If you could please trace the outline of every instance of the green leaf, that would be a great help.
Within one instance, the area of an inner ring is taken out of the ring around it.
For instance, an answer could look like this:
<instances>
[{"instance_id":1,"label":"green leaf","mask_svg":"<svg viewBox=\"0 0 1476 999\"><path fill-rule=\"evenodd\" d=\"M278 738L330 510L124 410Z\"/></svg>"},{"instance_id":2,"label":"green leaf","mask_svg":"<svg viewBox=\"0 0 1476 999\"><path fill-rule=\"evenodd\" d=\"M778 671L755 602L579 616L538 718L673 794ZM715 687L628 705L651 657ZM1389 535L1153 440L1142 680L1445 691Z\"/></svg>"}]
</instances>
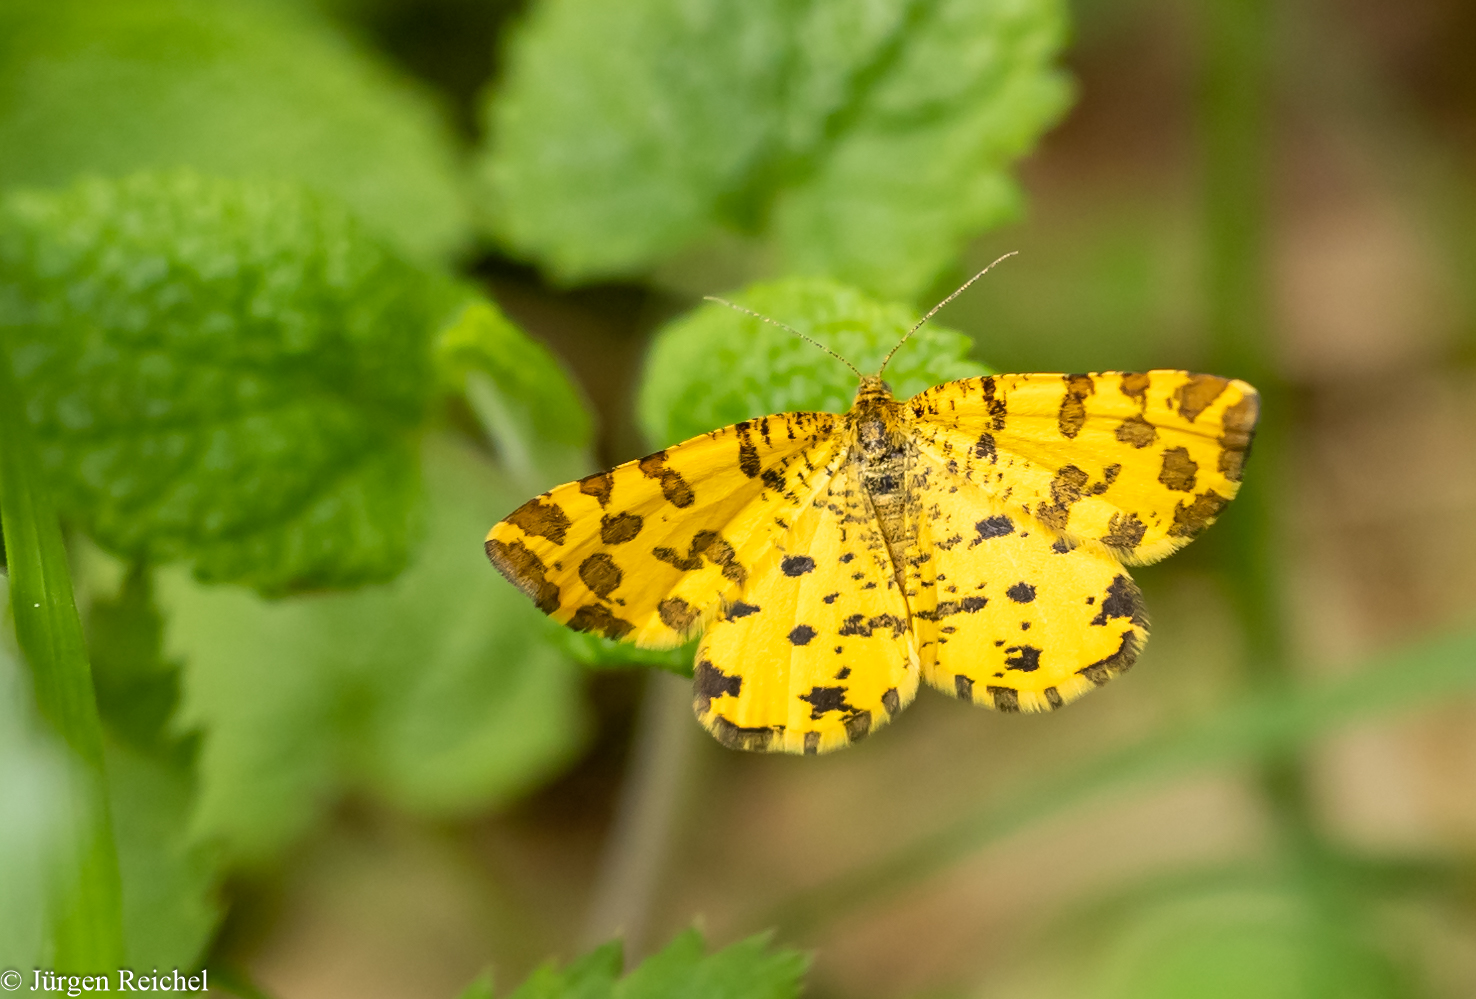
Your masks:
<instances>
[{"instance_id":1,"label":"green leaf","mask_svg":"<svg viewBox=\"0 0 1476 999\"><path fill-rule=\"evenodd\" d=\"M402 261L370 239L343 209L288 185L208 179L181 171L114 182L88 181L60 193L15 193L0 203L0 342L8 342L41 454L63 512L83 525L105 548L131 561L191 560L202 579L245 582L265 592L347 585L390 577L403 566L412 539L418 492L414 446L433 383L429 343L452 300L445 282Z\"/></svg>"},{"instance_id":2,"label":"green leaf","mask_svg":"<svg viewBox=\"0 0 1476 999\"><path fill-rule=\"evenodd\" d=\"M189 820L194 799L190 775L168 762L116 743L107 755L109 789L119 854L126 965L137 968L197 968L224 911L215 893L219 875L216 852L190 839Z\"/></svg>"},{"instance_id":3,"label":"green leaf","mask_svg":"<svg viewBox=\"0 0 1476 999\"><path fill-rule=\"evenodd\" d=\"M87 785L60 740L35 719L30 686L10 634L0 632L0 801L4 801L6 820L0 823L0 942L0 968L28 968L44 966L51 960L51 941L46 919L37 916L47 911L53 882L83 850L91 817L87 796L74 793ZM9 606L9 579L0 574L0 598Z\"/></svg>"},{"instance_id":4,"label":"green leaf","mask_svg":"<svg viewBox=\"0 0 1476 999\"><path fill-rule=\"evenodd\" d=\"M7 0L0 11L0 186L61 185L87 174L124 175L140 170L187 166L223 176L290 179L342 198L369 225L417 257L446 256L466 243L470 223L449 128L428 97L339 33L311 4L241 0Z\"/></svg>"},{"instance_id":5,"label":"green leaf","mask_svg":"<svg viewBox=\"0 0 1476 999\"><path fill-rule=\"evenodd\" d=\"M444 387L463 395L494 442L502 469L527 491L537 492L589 472L592 424L585 401L553 353L513 325L493 303L475 299L437 336L436 355Z\"/></svg>"},{"instance_id":6,"label":"green leaf","mask_svg":"<svg viewBox=\"0 0 1476 999\"><path fill-rule=\"evenodd\" d=\"M51 887L49 913L56 970L66 973L92 974L116 968L123 952L118 861L106 799L101 730L80 618L76 608L66 550L7 358L0 350L0 514L6 547L9 599L18 647L30 667L37 710L72 753L73 761L63 795L79 832Z\"/></svg>"},{"instance_id":7,"label":"green leaf","mask_svg":"<svg viewBox=\"0 0 1476 999\"><path fill-rule=\"evenodd\" d=\"M166 649L186 661L180 724L201 730L199 805L193 823L199 835L222 841L233 856L262 859L307 830L336 796L349 790L365 789L402 807L433 814L462 813L497 805L534 786L567 760L577 747L583 728L576 673L545 639L545 617L487 564L481 544L489 526L521 500L473 449L433 435L425 442L428 535L413 564L390 585L269 602L237 587L200 587L180 573L163 573L158 588L167 623Z\"/></svg>"},{"instance_id":8,"label":"green leaf","mask_svg":"<svg viewBox=\"0 0 1476 999\"><path fill-rule=\"evenodd\" d=\"M578 632L550 620L550 631L552 639L570 658L588 668L602 670L649 666L657 667L687 678L693 677L697 639L673 649L645 649L585 632Z\"/></svg>"},{"instance_id":9,"label":"green leaf","mask_svg":"<svg viewBox=\"0 0 1476 999\"><path fill-rule=\"evenodd\" d=\"M665 446L738 421L781 412L808 410L843 412L849 408L857 387L857 377L842 363L789 332L716 303L707 303L662 329L650 352L639 403L641 425L651 443ZM907 306L879 302L852 288L824 280L794 279L752 286L735 298L735 302L795 328L842 355L863 372L873 372L918 318ZM987 368L966 358L972 343L962 334L930 324L919 330L898 352L884 374L899 399L943 382L988 373Z\"/></svg>"},{"instance_id":10,"label":"green leaf","mask_svg":"<svg viewBox=\"0 0 1476 999\"><path fill-rule=\"evenodd\" d=\"M458 997L458 999L495 999L495 994L493 990L493 978L490 971L485 971L478 975Z\"/></svg>"},{"instance_id":11,"label":"green leaf","mask_svg":"<svg viewBox=\"0 0 1476 999\"><path fill-rule=\"evenodd\" d=\"M894 297L911 299L927 289L972 236L1015 215L1020 199L1008 167L1067 106L1070 87L1054 63L1068 29L1061 0L885 0L864 6L841 0L680 3L674 0L604 4L588 0L544 0L512 40L505 83L492 93L486 113L490 135L479 168L497 237L567 282L642 272L688 249L720 242L725 234L755 241L756 259L770 246L780 270L833 276Z\"/></svg>"},{"instance_id":12,"label":"green leaf","mask_svg":"<svg viewBox=\"0 0 1476 999\"><path fill-rule=\"evenodd\" d=\"M684 999L698 995L706 999L792 999L799 994L808 959L799 952L784 949L770 950L768 934L755 936L707 956L701 934L693 928L678 935L663 951L651 956L627 976L620 980L621 950L619 942L604 945L560 971L550 964L538 969L508 999Z\"/></svg>"}]
</instances>

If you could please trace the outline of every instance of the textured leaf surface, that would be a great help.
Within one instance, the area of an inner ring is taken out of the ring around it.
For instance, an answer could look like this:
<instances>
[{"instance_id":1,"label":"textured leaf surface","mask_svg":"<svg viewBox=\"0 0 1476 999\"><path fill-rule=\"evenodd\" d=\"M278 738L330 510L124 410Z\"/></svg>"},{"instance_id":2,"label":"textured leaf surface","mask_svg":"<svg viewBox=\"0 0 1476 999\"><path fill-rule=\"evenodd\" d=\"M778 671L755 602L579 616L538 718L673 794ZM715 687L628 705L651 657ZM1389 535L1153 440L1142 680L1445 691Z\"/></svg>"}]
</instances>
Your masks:
<instances>
[{"instance_id":1,"label":"textured leaf surface","mask_svg":"<svg viewBox=\"0 0 1476 999\"><path fill-rule=\"evenodd\" d=\"M681 3L675 0L606 4L585 0L551 0L536 7L510 50L508 74L487 110L491 142L480 167L498 237L566 281L635 273L726 231L773 241L781 268L842 278L905 299L923 292L971 236L1013 215L1019 196L1007 168L1064 109L1070 90L1053 62L1066 36L1065 6L1055 0L892 0L862 5L840 0Z\"/></svg>"},{"instance_id":2,"label":"textured leaf surface","mask_svg":"<svg viewBox=\"0 0 1476 999\"><path fill-rule=\"evenodd\" d=\"M857 378L845 365L790 333L716 303L707 303L662 329L651 349L639 402L640 423L652 445L669 445L721 426L771 414L799 411L846 412L856 394ZM784 323L828 346L865 373L874 373L883 359L919 317L906 306L881 302L853 288L825 280L793 279L755 285L733 298L735 302ZM943 382L988 373L988 368L968 358L971 342L965 335L928 323L902 347L884 374L899 399Z\"/></svg>"},{"instance_id":3,"label":"textured leaf surface","mask_svg":"<svg viewBox=\"0 0 1476 999\"><path fill-rule=\"evenodd\" d=\"M367 223L417 256L443 256L463 245L469 226L448 129L425 96L341 36L307 4L232 0L7 0L0 11L0 186L67 184L83 174L124 175L140 170L187 166L223 176L296 180L343 198Z\"/></svg>"},{"instance_id":4,"label":"textured leaf surface","mask_svg":"<svg viewBox=\"0 0 1476 999\"><path fill-rule=\"evenodd\" d=\"M708 956L701 935L694 929L679 934L668 946L621 979L620 944L614 943L598 948L561 970L548 965L534 972L508 999L682 999L699 996L709 999L790 999L799 995L808 960L793 950L770 950L767 935L754 936Z\"/></svg>"},{"instance_id":5,"label":"textured leaf surface","mask_svg":"<svg viewBox=\"0 0 1476 999\"><path fill-rule=\"evenodd\" d=\"M479 546L487 525L517 500L483 459L462 446L433 436L427 440L428 536L414 564L391 584L345 593L266 602L239 588L198 586L179 574L167 574L159 586L168 626L168 648L186 661L181 725L203 730L196 831L223 840L236 855L261 856L292 840L345 788L365 787L405 807L437 814L486 807L536 784L573 752L582 729L575 673L544 639L544 621L525 599L488 568Z\"/></svg>"},{"instance_id":6,"label":"textured leaf surface","mask_svg":"<svg viewBox=\"0 0 1476 999\"><path fill-rule=\"evenodd\" d=\"M130 558L189 559L204 579L246 582L268 593L391 577L403 565L412 537L418 488L413 445L432 386L429 343L449 304L446 285L381 248L344 210L286 185L205 180L188 172L82 183L62 193L16 193L0 205L0 336L8 342L30 419L61 508L111 551Z\"/></svg>"}]
</instances>

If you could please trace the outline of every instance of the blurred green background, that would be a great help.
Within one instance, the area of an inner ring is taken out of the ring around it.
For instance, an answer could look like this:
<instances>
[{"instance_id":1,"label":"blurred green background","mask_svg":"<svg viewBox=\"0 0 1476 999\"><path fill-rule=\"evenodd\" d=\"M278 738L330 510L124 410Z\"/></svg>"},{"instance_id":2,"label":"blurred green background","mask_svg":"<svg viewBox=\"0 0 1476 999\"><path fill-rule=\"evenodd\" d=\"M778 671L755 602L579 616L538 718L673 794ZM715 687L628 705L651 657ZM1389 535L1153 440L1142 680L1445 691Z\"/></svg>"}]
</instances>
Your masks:
<instances>
[{"instance_id":1,"label":"blurred green background","mask_svg":"<svg viewBox=\"0 0 1476 999\"><path fill-rule=\"evenodd\" d=\"M1460 0L876 0L8 0L0 5L0 480L10 612L0 644L0 970L211 969L211 992L253 997L427 997L677 995L1051 999L1476 996L1476 240L1476 10ZM826 758L771 758L724 751L690 719L690 650L647 654L553 627L484 562L487 528L537 490L751 414L848 405L855 378L819 350L700 299L733 295L873 366L910 322L988 261L1020 251L940 314L888 369L901 393L977 372L1183 367L1250 379L1264 392L1263 424L1241 497L1199 544L1137 572L1156 626L1133 672L1053 716L1002 716L927 693L876 738Z\"/></svg>"}]
</instances>

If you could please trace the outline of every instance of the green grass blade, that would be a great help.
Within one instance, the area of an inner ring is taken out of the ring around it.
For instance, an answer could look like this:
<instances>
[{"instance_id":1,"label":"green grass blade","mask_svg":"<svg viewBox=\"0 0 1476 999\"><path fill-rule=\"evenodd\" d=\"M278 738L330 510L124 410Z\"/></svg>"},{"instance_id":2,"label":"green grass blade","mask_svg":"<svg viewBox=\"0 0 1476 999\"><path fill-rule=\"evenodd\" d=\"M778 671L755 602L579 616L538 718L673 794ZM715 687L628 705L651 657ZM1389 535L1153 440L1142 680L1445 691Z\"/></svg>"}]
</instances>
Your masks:
<instances>
[{"instance_id":1,"label":"green grass blade","mask_svg":"<svg viewBox=\"0 0 1476 999\"><path fill-rule=\"evenodd\" d=\"M121 894L118 864L104 787L102 735L81 623L74 601L67 556L56 514L43 486L40 467L5 351L0 349L0 506L17 640L31 669L39 712L70 747L81 766L76 769L87 788L71 797L88 811L74 852L74 869L59 873L53 899L54 967L60 973L94 973L115 971L122 959Z\"/></svg>"},{"instance_id":2,"label":"green grass blade","mask_svg":"<svg viewBox=\"0 0 1476 999\"><path fill-rule=\"evenodd\" d=\"M1381 657L1354 676L1335 683L1310 686L1285 695L1266 693L1248 697L1174 730L1164 732L1099 759L1095 764L1032 780L1028 789L1008 795L863 866L788 899L756 924L777 925L787 940L848 913L861 906L930 877L999 838L1123 786L1164 779L1202 769L1263 760L1296 749L1346 725L1469 694L1476 688L1476 633L1475 629L1412 645Z\"/></svg>"}]
</instances>

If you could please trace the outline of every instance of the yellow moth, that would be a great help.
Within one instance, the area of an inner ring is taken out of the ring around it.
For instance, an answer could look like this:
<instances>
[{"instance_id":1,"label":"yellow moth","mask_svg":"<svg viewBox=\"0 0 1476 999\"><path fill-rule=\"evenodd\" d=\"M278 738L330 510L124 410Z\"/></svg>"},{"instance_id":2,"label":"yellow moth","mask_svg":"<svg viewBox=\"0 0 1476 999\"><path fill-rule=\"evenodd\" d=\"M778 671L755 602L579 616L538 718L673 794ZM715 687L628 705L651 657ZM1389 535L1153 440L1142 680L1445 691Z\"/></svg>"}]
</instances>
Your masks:
<instances>
[{"instance_id":1,"label":"yellow moth","mask_svg":"<svg viewBox=\"0 0 1476 999\"><path fill-rule=\"evenodd\" d=\"M1148 638L1148 615L1124 565L1153 562L1187 543L1212 522L1236 494L1258 414L1258 394L1243 381L1171 369L1139 373L994 375L953 381L897 401L879 373L864 376L848 413L791 412L738 423L543 493L491 528L485 548L493 564L550 616L573 628L652 648L674 648L701 631L694 674L694 708L700 722L724 745L748 750L819 753L850 744L884 724L911 702L922 679L943 692L1004 711L1051 711L1130 667Z\"/></svg>"}]
</instances>

